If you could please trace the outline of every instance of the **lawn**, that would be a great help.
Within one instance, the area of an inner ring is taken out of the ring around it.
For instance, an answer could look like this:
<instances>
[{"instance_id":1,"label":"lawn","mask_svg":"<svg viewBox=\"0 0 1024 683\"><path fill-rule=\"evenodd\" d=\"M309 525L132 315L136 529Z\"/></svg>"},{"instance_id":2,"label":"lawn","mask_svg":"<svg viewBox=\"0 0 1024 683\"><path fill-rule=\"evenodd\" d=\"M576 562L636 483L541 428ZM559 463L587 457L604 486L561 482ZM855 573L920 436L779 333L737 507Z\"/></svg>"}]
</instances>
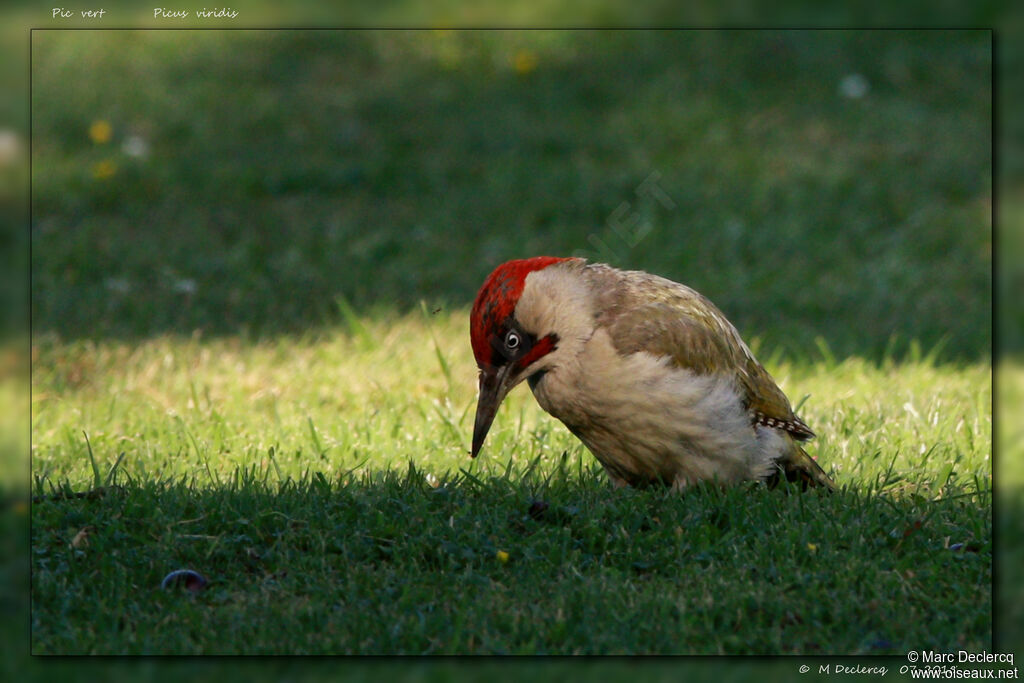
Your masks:
<instances>
[{"instance_id":1,"label":"lawn","mask_svg":"<svg viewBox=\"0 0 1024 683\"><path fill-rule=\"evenodd\" d=\"M910 649L992 649L991 42L985 32L35 32L33 36L32 652L37 653L694 653L901 654ZM578 253L686 281L712 298L731 317L819 436L809 449L841 485L837 493L701 488L679 495L660 490L614 490L587 451L521 387L500 411L480 459L467 456L476 388L466 309L484 275L506 257ZM160 588L164 575L183 567L203 573L205 589Z\"/></svg>"}]
</instances>

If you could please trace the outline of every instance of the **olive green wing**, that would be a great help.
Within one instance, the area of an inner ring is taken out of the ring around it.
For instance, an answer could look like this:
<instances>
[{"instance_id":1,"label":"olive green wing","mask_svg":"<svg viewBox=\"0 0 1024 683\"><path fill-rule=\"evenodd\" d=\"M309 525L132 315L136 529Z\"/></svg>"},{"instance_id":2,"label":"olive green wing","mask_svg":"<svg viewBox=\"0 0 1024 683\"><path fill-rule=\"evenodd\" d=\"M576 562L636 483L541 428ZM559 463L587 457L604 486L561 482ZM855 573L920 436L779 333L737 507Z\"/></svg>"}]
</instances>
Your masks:
<instances>
[{"instance_id":1,"label":"olive green wing","mask_svg":"<svg viewBox=\"0 0 1024 683\"><path fill-rule=\"evenodd\" d=\"M600 319L596 322L607 330L617 351L625 355L643 351L659 357L668 357L674 365L702 375L723 374L732 377L754 422L785 430L798 440L810 439L814 434L793 412L790 402L771 376L754 357L733 326L707 298L690 288L657 276L634 272L624 279L619 271L603 267L597 277L619 277L619 286L601 287L596 290L608 293L598 307Z\"/></svg>"}]
</instances>

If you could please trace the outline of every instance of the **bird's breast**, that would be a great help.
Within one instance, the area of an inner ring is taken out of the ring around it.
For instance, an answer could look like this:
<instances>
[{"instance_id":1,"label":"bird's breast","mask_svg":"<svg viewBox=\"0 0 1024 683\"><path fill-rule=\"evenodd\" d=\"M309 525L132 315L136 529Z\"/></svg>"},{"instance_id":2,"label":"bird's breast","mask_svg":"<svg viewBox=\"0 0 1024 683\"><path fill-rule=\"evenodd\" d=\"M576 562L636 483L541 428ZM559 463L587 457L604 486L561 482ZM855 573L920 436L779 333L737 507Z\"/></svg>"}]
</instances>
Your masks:
<instances>
[{"instance_id":1,"label":"bird's breast","mask_svg":"<svg viewBox=\"0 0 1024 683\"><path fill-rule=\"evenodd\" d=\"M531 377L530 386L541 407L567 425L608 469L615 468L625 480L684 479L696 480L709 477L723 467L720 478L734 479L733 459L747 460L745 453L754 445L753 432L735 386L728 378L711 375L701 375L673 366L668 359L641 352L620 356L606 333L599 329L571 362L560 362L557 367L539 376Z\"/></svg>"}]
</instances>

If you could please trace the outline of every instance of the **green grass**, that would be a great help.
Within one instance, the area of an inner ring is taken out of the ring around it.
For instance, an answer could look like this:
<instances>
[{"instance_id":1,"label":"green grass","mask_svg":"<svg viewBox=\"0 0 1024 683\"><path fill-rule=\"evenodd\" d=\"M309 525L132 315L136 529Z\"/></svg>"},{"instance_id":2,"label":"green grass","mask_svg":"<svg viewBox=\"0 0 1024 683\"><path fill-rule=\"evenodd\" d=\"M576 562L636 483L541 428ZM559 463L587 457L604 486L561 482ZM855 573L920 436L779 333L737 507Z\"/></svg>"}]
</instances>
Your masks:
<instances>
[{"instance_id":1,"label":"green grass","mask_svg":"<svg viewBox=\"0 0 1024 683\"><path fill-rule=\"evenodd\" d=\"M1024 402L1024 365L1018 360L1004 360L998 365L995 377L998 392L996 446L996 489L998 497L995 515L999 544L998 563L998 590L997 631L999 643L1010 644L1024 642L1024 582L1021 569L1024 565L1024 545L1020 541L1024 536L1024 430L1017 416Z\"/></svg>"},{"instance_id":2,"label":"green grass","mask_svg":"<svg viewBox=\"0 0 1024 683\"><path fill-rule=\"evenodd\" d=\"M31 596L33 653L705 653L902 654L910 648L992 650L992 515L990 39L985 32L529 32L80 32L33 33L32 414ZM584 448L520 388L501 409L480 459L467 457L476 384L465 309L488 270L507 257L578 252L682 280L710 296L741 329L819 436L809 449L841 485L836 495L791 495L753 485L686 492L614 490ZM159 589L166 573L188 566L211 580L199 595ZM857 72L871 85L863 99L842 97L838 85ZM644 232L615 233L608 220L631 211ZM636 191L654 172L671 203ZM99 120L111 124L111 140L91 141L88 129ZM144 141L147 154L130 155L132 139Z\"/></svg>"},{"instance_id":3,"label":"green grass","mask_svg":"<svg viewBox=\"0 0 1024 683\"><path fill-rule=\"evenodd\" d=\"M699 288L746 331L798 358L823 335L837 354L882 358L893 334L902 352L913 338L929 349L945 339L943 358L977 360L991 353L991 42L987 32L38 32L33 37L33 312L35 329L74 338L134 337L200 328L209 334L301 332L342 321L336 302L339 293L357 310L416 309L421 299L464 306L489 270L500 261L525 255L586 252L599 260L651 270ZM839 86L850 74L863 74L871 89L861 100L841 96ZM110 143L92 143L88 128L101 119L114 127ZM637 190L654 172L671 205ZM149 157L131 157L121 149L132 136L147 141ZM520 74L514 65L523 54L534 69ZM640 240L626 223L650 229ZM103 162L113 175L95 174Z\"/></svg>"},{"instance_id":4,"label":"green grass","mask_svg":"<svg viewBox=\"0 0 1024 683\"><path fill-rule=\"evenodd\" d=\"M37 344L33 409L35 493L48 498L33 505L33 652L344 653L897 653L913 647L981 649L991 642L990 379L988 366L938 367L925 362L875 366L854 360L772 368L793 397L811 394L802 412L821 436L814 451L842 486L836 495L790 495L756 486L688 492L614 490L576 439L539 409L525 388L510 396L478 461L468 459L475 375L465 347L466 315L462 313L361 321L372 344L346 334L251 344L163 338L143 343ZM163 575L182 566L199 570L212 581L198 597L159 590ZM60 500L54 494L108 487L101 498ZM70 545L82 528L91 528L86 545ZM544 514L530 515L535 500L548 505Z\"/></svg>"}]
</instances>

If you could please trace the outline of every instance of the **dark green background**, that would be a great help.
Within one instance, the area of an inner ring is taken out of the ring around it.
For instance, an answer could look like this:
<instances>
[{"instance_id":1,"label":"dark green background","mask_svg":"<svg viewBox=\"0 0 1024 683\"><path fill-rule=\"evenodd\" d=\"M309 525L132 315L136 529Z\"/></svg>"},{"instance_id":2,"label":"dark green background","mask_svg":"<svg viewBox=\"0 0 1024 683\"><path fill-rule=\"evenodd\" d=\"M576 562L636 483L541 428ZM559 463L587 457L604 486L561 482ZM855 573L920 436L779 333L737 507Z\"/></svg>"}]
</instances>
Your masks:
<instances>
[{"instance_id":1,"label":"dark green background","mask_svg":"<svg viewBox=\"0 0 1024 683\"><path fill-rule=\"evenodd\" d=\"M927 350L943 342L945 358L988 358L991 344L991 33L984 31L704 31L434 32L300 31L40 32L33 37L33 156L32 305L34 332L70 338L133 337L164 333L251 334L306 332L341 321L346 302L361 312L407 311L421 300L463 308L491 268L510 257L588 252L594 259L650 270L690 284L711 297L747 336L761 337L765 347L806 356L820 336L837 356L899 354L915 339ZM148 140L150 156L131 159L119 147L132 134ZM110 121L115 135L106 145L89 140L89 125L96 120ZM870 87L861 99L843 96L840 84L858 73ZM652 176L671 202L637 191ZM96 163L115 164L113 177L94 177ZM638 222L623 234L614 232L615 216ZM535 62L533 70L516 70L516 59Z\"/></svg>"}]
</instances>

